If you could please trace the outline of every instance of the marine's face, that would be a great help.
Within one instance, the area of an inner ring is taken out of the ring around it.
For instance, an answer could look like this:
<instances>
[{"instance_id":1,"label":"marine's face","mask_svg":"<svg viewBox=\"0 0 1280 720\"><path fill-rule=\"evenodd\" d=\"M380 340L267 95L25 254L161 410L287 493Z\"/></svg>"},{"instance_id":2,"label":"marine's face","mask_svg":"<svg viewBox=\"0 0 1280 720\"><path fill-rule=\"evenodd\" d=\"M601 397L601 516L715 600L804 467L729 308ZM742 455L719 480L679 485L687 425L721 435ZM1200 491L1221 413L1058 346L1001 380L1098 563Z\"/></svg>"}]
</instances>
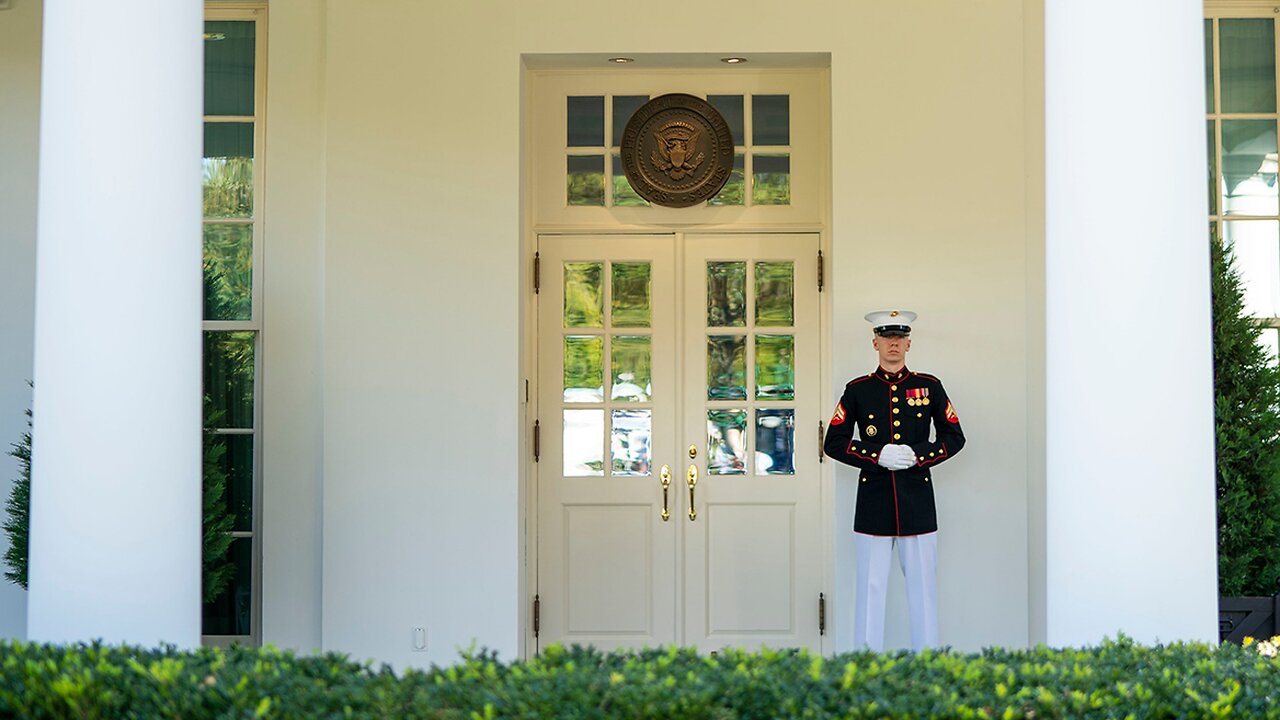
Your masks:
<instances>
[{"instance_id":1,"label":"marine's face","mask_svg":"<svg viewBox=\"0 0 1280 720\"><path fill-rule=\"evenodd\" d=\"M910 350L911 342L910 337L890 336L873 336L873 348L877 351L881 365L888 366L896 366L905 362L905 354Z\"/></svg>"}]
</instances>

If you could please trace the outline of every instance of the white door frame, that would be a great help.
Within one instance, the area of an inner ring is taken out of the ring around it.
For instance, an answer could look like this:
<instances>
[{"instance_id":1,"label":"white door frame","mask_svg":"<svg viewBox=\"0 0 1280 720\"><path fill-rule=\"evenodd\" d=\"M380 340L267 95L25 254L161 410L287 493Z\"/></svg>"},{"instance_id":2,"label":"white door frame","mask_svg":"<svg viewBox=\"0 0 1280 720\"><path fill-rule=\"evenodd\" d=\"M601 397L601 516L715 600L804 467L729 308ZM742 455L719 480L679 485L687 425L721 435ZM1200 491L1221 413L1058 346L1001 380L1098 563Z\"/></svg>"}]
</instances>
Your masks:
<instances>
[{"instance_id":1,"label":"white door frame","mask_svg":"<svg viewBox=\"0 0 1280 720\"><path fill-rule=\"evenodd\" d=\"M590 220L581 224L566 222L563 214L540 209L534 188L538 185L539 147L534 116L540 94L546 94L548 84L561 88L567 76L598 87L603 77L608 92L627 91L636 83L634 70L626 73L524 68L522 87L522 210L520 239L517 252L521 278L520 399L522 403L519 432L521 458L519 481L522 571L519 580L519 655L526 660L537 653L533 610L538 578L537 526L538 469L533 452L534 423L538 418L537 398L538 298L532 277L540 234L604 236L659 232L727 234L816 233L825 262L824 287L831 287L831 114L829 69L800 69L782 72L762 72L747 82L747 91L788 76L810 75L817 83L813 97L813 118L805 125L815 146L810 155L813 198L806 216L791 214L777 223L758 215L739 219L723 214L706 218L702 224L681 221L668 213L647 223L632 212L610 218L595 212ZM848 526L834 515L834 463L829 458L821 465L822 580L826 593L826 628L819 651L828 654L835 651L836 630L851 609L852 585L836 580L853 572L834 572L835 528ZM819 295L819 386L832 395L832 299L829 290ZM664 71L671 92L695 90L687 71ZM677 282L683 284L682 268L677 266ZM678 241L677 252L683 252L683 236ZM683 595L682 576L676 576ZM793 146L804 138L792 137ZM626 88L616 85L621 78Z\"/></svg>"}]
</instances>

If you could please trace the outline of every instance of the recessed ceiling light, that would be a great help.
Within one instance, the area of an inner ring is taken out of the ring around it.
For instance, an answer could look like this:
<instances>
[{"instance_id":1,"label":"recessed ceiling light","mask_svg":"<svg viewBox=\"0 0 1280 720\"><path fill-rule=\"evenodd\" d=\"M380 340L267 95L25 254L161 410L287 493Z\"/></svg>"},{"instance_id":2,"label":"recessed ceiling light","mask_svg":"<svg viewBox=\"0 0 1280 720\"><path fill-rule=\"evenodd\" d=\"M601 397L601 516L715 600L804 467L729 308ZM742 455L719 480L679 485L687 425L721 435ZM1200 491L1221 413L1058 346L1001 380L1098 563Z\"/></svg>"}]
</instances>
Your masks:
<instances>
[{"instance_id":1,"label":"recessed ceiling light","mask_svg":"<svg viewBox=\"0 0 1280 720\"><path fill-rule=\"evenodd\" d=\"M612 57L607 59L608 62L618 64L626 64L634 62L634 58L626 57Z\"/></svg>"},{"instance_id":2,"label":"recessed ceiling light","mask_svg":"<svg viewBox=\"0 0 1280 720\"><path fill-rule=\"evenodd\" d=\"M729 64L739 64L747 62L747 59L742 57L738 57L727 57L721 58L721 62Z\"/></svg>"}]
</instances>

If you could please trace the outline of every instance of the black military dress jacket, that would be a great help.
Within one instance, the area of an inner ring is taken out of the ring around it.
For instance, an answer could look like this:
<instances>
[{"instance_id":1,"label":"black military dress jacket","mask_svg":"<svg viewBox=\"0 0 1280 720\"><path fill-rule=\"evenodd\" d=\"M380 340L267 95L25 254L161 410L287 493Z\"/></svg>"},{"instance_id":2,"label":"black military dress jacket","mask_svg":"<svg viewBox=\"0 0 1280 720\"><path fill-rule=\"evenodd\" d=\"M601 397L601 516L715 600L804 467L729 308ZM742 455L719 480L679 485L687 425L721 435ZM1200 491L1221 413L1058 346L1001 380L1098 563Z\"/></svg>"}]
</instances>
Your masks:
<instances>
[{"instance_id":1,"label":"black military dress jacket","mask_svg":"<svg viewBox=\"0 0 1280 720\"><path fill-rule=\"evenodd\" d=\"M931 477L932 468L958 453L964 445L965 438L955 411L938 377L905 369L892 374L879 367L875 372L848 382L826 434L824 450L827 455L860 470L854 525L854 532L885 536L909 536L933 532L938 529ZM914 450L918 464L902 471L892 472L878 464L879 452L887 444L906 444ZM936 436L930 441L931 425Z\"/></svg>"}]
</instances>

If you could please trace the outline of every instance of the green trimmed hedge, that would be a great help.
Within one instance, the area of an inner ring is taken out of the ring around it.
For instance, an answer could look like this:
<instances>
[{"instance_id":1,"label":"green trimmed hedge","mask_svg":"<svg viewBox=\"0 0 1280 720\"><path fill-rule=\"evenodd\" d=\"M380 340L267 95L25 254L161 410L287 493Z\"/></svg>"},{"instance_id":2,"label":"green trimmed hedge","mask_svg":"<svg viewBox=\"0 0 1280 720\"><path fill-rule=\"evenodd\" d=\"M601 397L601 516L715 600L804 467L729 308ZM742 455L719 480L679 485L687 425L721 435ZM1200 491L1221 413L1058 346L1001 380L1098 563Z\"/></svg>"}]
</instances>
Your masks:
<instances>
[{"instance_id":1,"label":"green trimmed hedge","mask_svg":"<svg viewBox=\"0 0 1280 720\"><path fill-rule=\"evenodd\" d=\"M724 651L714 658L675 648L616 654L554 646L529 662L503 663L490 653L466 654L456 666L398 673L334 655L301 657L271 649L150 650L97 645L66 647L0 642L0 717L43 718L441 718L629 718L680 719L945 717L952 718L1137 718L1280 717L1280 660L1260 656L1256 648L1186 644L1146 648L1124 638L1085 650L986 651L979 654L936 652L890 654L852 653L824 659L802 651Z\"/></svg>"}]
</instances>

